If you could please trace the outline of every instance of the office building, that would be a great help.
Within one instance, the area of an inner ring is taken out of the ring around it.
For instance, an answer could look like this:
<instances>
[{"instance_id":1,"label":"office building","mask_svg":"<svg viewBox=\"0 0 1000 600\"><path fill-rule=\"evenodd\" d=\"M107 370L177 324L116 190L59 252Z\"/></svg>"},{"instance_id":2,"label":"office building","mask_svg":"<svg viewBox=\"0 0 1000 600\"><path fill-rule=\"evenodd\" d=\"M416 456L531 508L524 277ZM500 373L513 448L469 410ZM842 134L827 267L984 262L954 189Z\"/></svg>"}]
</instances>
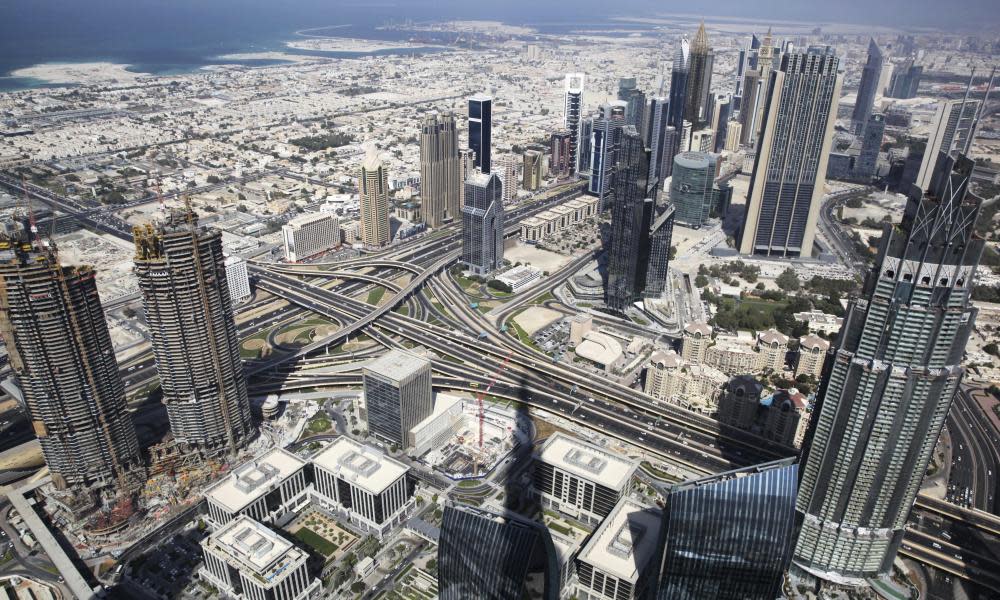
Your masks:
<instances>
[{"instance_id":1,"label":"office building","mask_svg":"<svg viewBox=\"0 0 1000 600\"><path fill-rule=\"evenodd\" d=\"M577 172L580 174L589 178L591 175L591 165L593 150L592 146L595 121L597 117L593 115L581 119L579 128L577 152Z\"/></svg>"},{"instance_id":2,"label":"office building","mask_svg":"<svg viewBox=\"0 0 1000 600\"><path fill-rule=\"evenodd\" d=\"M878 175L878 160L881 148L885 126L885 118L883 114L875 113L869 116L868 124L863 128L861 149L854 166L852 175L853 179L860 182L868 183Z\"/></svg>"},{"instance_id":3,"label":"office building","mask_svg":"<svg viewBox=\"0 0 1000 600\"><path fill-rule=\"evenodd\" d=\"M489 174L491 170L491 142L492 120L492 109L493 97L481 94L477 94L468 99L468 148L475 152L474 167L484 174Z\"/></svg>"},{"instance_id":4,"label":"office building","mask_svg":"<svg viewBox=\"0 0 1000 600\"><path fill-rule=\"evenodd\" d=\"M708 222L715 200L714 182L718 167L718 156L712 153L694 152L686 152L675 157L670 190L670 199L676 210L674 221L697 229Z\"/></svg>"},{"instance_id":5,"label":"office building","mask_svg":"<svg viewBox=\"0 0 1000 600\"><path fill-rule=\"evenodd\" d=\"M805 375L814 377L817 381L821 378L824 364L830 345L828 341L814 334L810 334L799 339L799 346L797 352L797 360L795 372L795 376Z\"/></svg>"},{"instance_id":6,"label":"office building","mask_svg":"<svg viewBox=\"0 0 1000 600\"><path fill-rule=\"evenodd\" d=\"M463 208L462 247L462 263L470 270L478 275L485 275L491 273L501 267L503 261L504 241L504 209L502 201L503 187L498 176L475 173L465 182L466 200Z\"/></svg>"},{"instance_id":7,"label":"office building","mask_svg":"<svg viewBox=\"0 0 1000 600\"><path fill-rule=\"evenodd\" d=\"M475 507L448 502L444 508L438 543L438 599L443 600L489 599L494 600L521 600L528 595L527 581L531 572L544 572L543 599L554 600L560 597L559 572L554 544L548 530L542 525L510 511L489 506Z\"/></svg>"},{"instance_id":8,"label":"office building","mask_svg":"<svg viewBox=\"0 0 1000 600\"><path fill-rule=\"evenodd\" d=\"M575 597L581 600L638 600L646 598L655 590L656 557L657 545L663 515L659 508L642 505L632 499L622 499L589 538L576 557L577 582L574 591Z\"/></svg>"},{"instance_id":9,"label":"office building","mask_svg":"<svg viewBox=\"0 0 1000 600\"><path fill-rule=\"evenodd\" d=\"M297 262L327 251L340 244L340 230L338 218L334 214L327 212L320 212L301 215L292 219L282 227L285 257L288 262Z\"/></svg>"},{"instance_id":10,"label":"office building","mask_svg":"<svg viewBox=\"0 0 1000 600\"><path fill-rule=\"evenodd\" d=\"M386 168L373 149L370 149L361 166L359 181L360 215L361 242L366 246L375 248L384 246L389 243L391 234L389 216L389 202L388 198L389 188Z\"/></svg>"},{"instance_id":11,"label":"office building","mask_svg":"<svg viewBox=\"0 0 1000 600\"><path fill-rule=\"evenodd\" d=\"M612 311L623 312L634 302L640 298L645 287L650 247L649 233L654 213L654 201L649 195L649 151L644 149L642 139L632 126L625 126L615 169L616 186L614 203L612 207L610 246L608 250L607 279L605 286L605 303Z\"/></svg>"},{"instance_id":12,"label":"office building","mask_svg":"<svg viewBox=\"0 0 1000 600\"><path fill-rule=\"evenodd\" d=\"M904 534L904 527L965 369L960 365L978 311L970 303L972 286L985 241L973 231L982 201L966 191L975 164L962 155L957 159L943 158L926 194L912 188L901 224L885 225L874 268L869 272L861 296L849 304L843 328L831 352L811 444L805 459L797 506L801 523L794 560L799 566L821 578L834 581L857 582L889 572Z\"/></svg>"},{"instance_id":13,"label":"office building","mask_svg":"<svg viewBox=\"0 0 1000 600\"><path fill-rule=\"evenodd\" d=\"M354 525L382 539L392 528L405 520L406 511L412 506L413 486L408 477L409 467L379 450L341 435L312 458L314 485L314 499L323 509L345 516Z\"/></svg>"},{"instance_id":14,"label":"office building","mask_svg":"<svg viewBox=\"0 0 1000 600\"><path fill-rule=\"evenodd\" d=\"M459 161L459 142L455 117L451 112L440 113L432 112L425 116L421 125L420 140L420 166L422 210L423 221L428 227L437 228L453 221L458 218L460 210L461 171Z\"/></svg>"},{"instance_id":15,"label":"office building","mask_svg":"<svg viewBox=\"0 0 1000 600\"><path fill-rule=\"evenodd\" d=\"M621 144L626 106L624 102L618 101L600 106L598 116L594 119L591 143L591 175L588 189L589 193L598 197L599 211L603 212L611 208L615 193L615 167L617 160L617 153Z\"/></svg>"},{"instance_id":16,"label":"office building","mask_svg":"<svg viewBox=\"0 0 1000 600\"><path fill-rule=\"evenodd\" d=\"M668 125L670 114L669 100L665 97L658 96L651 99L649 107L649 117L645 139L650 152L650 181L664 182L671 173L676 140L674 128Z\"/></svg>"},{"instance_id":17,"label":"office building","mask_svg":"<svg viewBox=\"0 0 1000 600\"><path fill-rule=\"evenodd\" d=\"M708 348L712 345L712 336L713 330L711 326L703 322L693 322L685 326L683 334L681 355L684 360L696 364L701 364L706 361Z\"/></svg>"},{"instance_id":18,"label":"office building","mask_svg":"<svg viewBox=\"0 0 1000 600\"><path fill-rule=\"evenodd\" d=\"M564 91L565 96L564 113L564 125L570 136L568 161L570 166L570 174L577 172L580 156L579 152L581 139L581 134L580 130L583 106L582 101L584 82L584 75L580 73L571 73L566 75Z\"/></svg>"},{"instance_id":19,"label":"office building","mask_svg":"<svg viewBox=\"0 0 1000 600\"><path fill-rule=\"evenodd\" d=\"M309 554L252 518L242 516L212 534L201 543L205 564L199 571L200 578L217 589L226 597L238 600L305 600L318 593L322 586L321 580L309 576L308 565Z\"/></svg>"},{"instance_id":20,"label":"office building","mask_svg":"<svg viewBox=\"0 0 1000 600\"><path fill-rule=\"evenodd\" d=\"M711 111L711 117L709 129L713 132L713 138L712 147L707 151L716 153L720 152L726 140L727 134L727 130L732 110L732 98L728 95L719 94L712 96Z\"/></svg>"},{"instance_id":21,"label":"office building","mask_svg":"<svg viewBox=\"0 0 1000 600\"><path fill-rule=\"evenodd\" d=\"M517 160L515 154L506 154L500 160L500 166L498 174L502 188L502 201L504 206L509 206L515 201L519 184L517 177L517 168L516 164Z\"/></svg>"},{"instance_id":22,"label":"office building","mask_svg":"<svg viewBox=\"0 0 1000 600\"><path fill-rule=\"evenodd\" d=\"M208 510L208 519L214 526L222 526L241 516L246 516L263 523L275 523L283 518L299 501L308 484L304 460L284 449L276 448L235 468L225 477L209 487L205 492Z\"/></svg>"},{"instance_id":23,"label":"office building","mask_svg":"<svg viewBox=\"0 0 1000 600\"><path fill-rule=\"evenodd\" d=\"M723 148L725 151L734 153L739 151L740 147L743 129L742 124L736 120L732 120L727 124L726 131L726 135Z\"/></svg>"},{"instance_id":24,"label":"office building","mask_svg":"<svg viewBox=\"0 0 1000 600\"><path fill-rule=\"evenodd\" d=\"M90 266L66 267L60 265L55 248L42 242L27 224L6 217L0 223L0 335L6 347L14 381L20 387L27 416L56 488L87 497L90 490L133 492L145 483L145 475L140 448L126 402L125 392L95 281L95 272Z\"/></svg>"},{"instance_id":25,"label":"office building","mask_svg":"<svg viewBox=\"0 0 1000 600\"><path fill-rule=\"evenodd\" d=\"M880 92L878 84L882 71L884 60L882 52L874 40L870 38L867 58L862 74L852 114L852 128L856 136L862 135L872 113L876 95Z\"/></svg>"},{"instance_id":26,"label":"office building","mask_svg":"<svg viewBox=\"0 0 1000 600\"><path fill-rule=\"evenodd\" d=\"M460 211L465 204L465 183L471 174L476 171L475 164L475 152L467 148L459 149L459 179L460 183L459 204Z\"/></svg>"},{"instance_id":27,"label":"office building","mask_svg":"<svg viewBox=\"0 0 1000 600\"><path fill-rule=\"evenodd\" d=\"M637 467L637 462L561 432L549 436L537 455L533 486L545 508L558 511L584 523L596 524L608 516L620 499L631 491L633 476Z\"/></svg>"},{"instance_id":28,"label":"office building","mask_svg":"<svg viewBox=\"0 0 1000 600\"><path fill-rule=\"evenodd\" d=\"M226 278L229 288L231 304L234 306L250 298L251 291L246 261L240 257L236 256L230 256L225 259Z\"/></svg>"},{"instance_id":29,"label":"office building","mask_svg":"<svg viewBox=\"0 0 1000 600\"><path fill-rule=\"evenodd\" d=\"M888 87L886 91L886 96L890 98L901 99L908 99L916 97L918 92L920 82L923 72L923 67L913 64L913 60L909 59L902 64L896 66L892 73Z\"/></svg>"},{"instance_id":30,"label":"office building","mask_svg":"<svg viewBox=\"0 0 1000 600\"><path fill-rule=\"evenodd\" d=\"M644 287L641 291L642 298L657 299L662 298L666 292L668 283L670 257L672 246L672 236L675 219L675 207L669 203L658 215L654 214L649 234L649 252Z\"/></svg>"},{"instance_id":31,"label":"office building","mask_svg":"<svg viewBox=\"0 0 1000 600\"><path fill-rule=\"evenodd\" d=\"M401 349L393 349L363 367L363 383L366 405L366 415L369 434L384 443L405 449L412 445L409 437L411 429L430 415L433 411L433 401L431 361Z\"/></svg>"},{"instance_id":32,"label":"office building","mask_svg":"<svg viewBox=\"0 0 1000 600\"><path fill-rule=\"evenodd\" d=\"M714 600L773 600L781 595L781 583L791 555L795 516L794 507L798 469L792 458L711 476L674 486L667 496L663 511L662 552L657 599L672 600L683 598L710 598Z\"/></svg>"},{"instance_id":33,"label":"office building","mask_svg":"<svg viewBox=\"0 0 1000 600\"><path fill-rule=\"evenodd\" d=\"M915 183L922 190L928 190L938 162L946 155L957 157L970 141L976 115L980 105L979 100L945 100L939 103L923 154Z\"/></svg>"},{"instance_id":34,"label":"office building","mask_svg":"<svg viewBox=\"0 0 1000 600\"><path fill-rule=\"evenodd\" d=\"M756 118L758 114L758 105L762 95L760 71L753 69L748 69L744 75L744 81L742 86L744 95L741 101L741 108L739 116L739 122L741 135L739 144L753 146L756 141Z\"/></svg>"},{"instance_id":35,"label":"office building","mask_svg":"<svg viewBox=\"0 0 1000 600\"><path fill-rule=\"evenodd\" d=\"M541 185L542 177L542 167L543 155L540 151L534 150L526 150L523 154L522 177L522 188L528 191L537 191ZM505 181L503 185L507 185Z\"/></svg>"},{"instance_id":36,"label":"office building","mask_svg":"<svg viewBox=\"0 0 1000 600\"><path fill-rule=\"evenodd\" d=\"M744 86L744 78L747 71L752 69L756 69L758 65L759 51L761 44L760 39L754 34L752 34L748 44L738 50L733 94L734 106L734 113L738 113L742 112L743 104L743 100L746 90Z\"/></svg>"},{"instance_id":37,"label":"office building","mask_svg":"<svg viewBox=\"0 0 1000 600\"><path fill-rule=\"evenodd\" d=\"M684 119L690 121L696 130L701 128L710 120L709 107L711 81L714 58L714 53L708 42L707 34L703 23L701 23L690 45L690 54L688 75L685 88Z\"/></svg>"},{"instance_id":38,"label":"office building","mask_svg":"<svg viewBox=\"0 0 1000 600\"><path fill-rule=\"evenodd\" d=\"M255 435L240 354L240 340L235 324L226 275L220 231L199 226L192 210L188 208L170 213L167 219L155 226L148 224L133 229L135 244L134 270L143 299L145 319L149 327L152 347L172 435L182 449L211 454L221 452L236 453Z\"/></svg>"},{"instance_id":39,"label":"office building","mask_svg":"<svg viewBox=\"0 0 1000 600\"><path fill-rule=\"evenodd\" d=\"M633 126L637 131L642 132L644 128L643 118L645 113L646 97L644 93L636 87L636 81L634 77L632 78L623 78L619 79L618 100L626 103L625 114L625 124Z\"/></svg>"},{"instance_id":40,"label":"office building","mask_svg":"<svg viewBox=\"0 0 1000 600\"><path fill-rule=\"evenodd\" d=\"M685 106L687 94L687 87L690 70L690 44L685 36L679 43L673 59L671 75L671 83L669 93L669 116L668 125L673 126L677 132L682 132L685 117Z\"/></svg>"},{"instance_id":41,"label":"office building","mask_svg":"<svg viewBox=\"0 0 1000 600\"><path fill-rule=\"evenodd\" d=\"M779 69L772 73L768 87L767 114L763 124L748 195L746 216L739 240L740 253L779 257L806 257L812 255L816 224L822 197L842 77L838 72L838 59L831 48L810 47L809 51L783 54Z\"/></svg>"},{"instance_id":42,"label":"office building","mask_svg":"<svg viewBox=\"0 0 1000 600\"><path fill-rule=\"evenodd\" d=\"M571 170L572 161L571 148L571 133L567 130L552 133L550 139L550 167L549 171L552 176L558 178L565 177L571 174L575 169Z\"/></svg>"}]
</instances>

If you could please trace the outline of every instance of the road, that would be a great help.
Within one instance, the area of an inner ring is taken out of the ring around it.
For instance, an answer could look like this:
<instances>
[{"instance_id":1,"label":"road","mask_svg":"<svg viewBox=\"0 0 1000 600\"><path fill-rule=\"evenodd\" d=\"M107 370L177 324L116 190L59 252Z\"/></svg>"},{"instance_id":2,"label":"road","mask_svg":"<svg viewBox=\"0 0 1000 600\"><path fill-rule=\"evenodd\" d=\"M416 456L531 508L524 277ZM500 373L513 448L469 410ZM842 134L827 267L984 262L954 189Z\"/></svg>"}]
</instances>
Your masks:
<instances>
[{"instance_id":1,"label":"road","mask_svg":"<svg viewBox=\"0 0 1000 600\"><path fill-rule=\"evenodd\" d=\"M960 505L996 514L997 473L1000 468L1000 441L996 430L972 395L978 390L962 386L949 412L947 423L951 436L953 461L951 466L948 490L948 500Z\"/></svg>"}]
</instances>

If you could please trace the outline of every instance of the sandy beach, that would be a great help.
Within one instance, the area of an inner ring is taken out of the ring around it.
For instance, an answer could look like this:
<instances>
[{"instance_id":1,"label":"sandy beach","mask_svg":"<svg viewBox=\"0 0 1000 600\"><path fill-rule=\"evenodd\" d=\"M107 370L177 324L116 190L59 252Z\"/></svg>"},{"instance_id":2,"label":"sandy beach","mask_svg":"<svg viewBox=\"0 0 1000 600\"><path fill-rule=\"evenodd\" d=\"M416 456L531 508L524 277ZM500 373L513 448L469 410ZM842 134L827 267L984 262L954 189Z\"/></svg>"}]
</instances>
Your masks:
<instances>
[{"instance_id":1,"label":"sandy beach","mask_svg":"<svg viewBox=\"0 0 1000 600\"><path fill-rule=\"evenodd\" d=\"M12 77L32 78L52 84L89 84L112 83L129 83L147 75L131 72L125 69L130 65L105 62L86 62L84 63L46 63L20 69L11 72Z\"/></svg>"},{"instance_id":2,"label":"sandy beach","mask_svg":"<svg viewBox=\"0 0 1000 600\"><path fill-rule=\"evenodd\" d=\"M302 50L336 52L374 52L395 49L403 49L425 47L421 45L402 41L394 42L348 38L322 38L316 37L307 39L290 41L285 44L289 47Z\"/></svg>"}]
</instances>

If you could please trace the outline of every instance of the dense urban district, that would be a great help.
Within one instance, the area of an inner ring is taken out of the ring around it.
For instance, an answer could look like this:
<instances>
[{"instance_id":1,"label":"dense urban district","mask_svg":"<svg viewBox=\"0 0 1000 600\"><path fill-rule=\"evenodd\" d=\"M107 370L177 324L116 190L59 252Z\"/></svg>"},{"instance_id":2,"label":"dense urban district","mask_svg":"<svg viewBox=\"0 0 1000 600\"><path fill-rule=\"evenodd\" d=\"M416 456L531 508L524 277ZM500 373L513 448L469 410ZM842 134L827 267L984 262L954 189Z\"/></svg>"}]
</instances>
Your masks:
<instances>
[{"instance_id":1,"label":"dense urban district","mask_svg":"<svg viewBox=\"0 0 1000 600\"><path fill-rule=\"evenodd\" d=\"M390 42L311 36L291 44L310 51L239 56L265 66L223 65L175 76L150 76L105 63L48 65L34 70L52 85L0 94L0 334L4 343L0 427L0 597L297 600L312 598L397 599L986 599L1000 596L1000 332L1000 122L994 74L1000 38L853 26L680 17L621 20L627 27L548 34L495 22L387 24L410 41ZM337 50L362 48L361 57L337 58Z\"/></svg>"}]
</instances>

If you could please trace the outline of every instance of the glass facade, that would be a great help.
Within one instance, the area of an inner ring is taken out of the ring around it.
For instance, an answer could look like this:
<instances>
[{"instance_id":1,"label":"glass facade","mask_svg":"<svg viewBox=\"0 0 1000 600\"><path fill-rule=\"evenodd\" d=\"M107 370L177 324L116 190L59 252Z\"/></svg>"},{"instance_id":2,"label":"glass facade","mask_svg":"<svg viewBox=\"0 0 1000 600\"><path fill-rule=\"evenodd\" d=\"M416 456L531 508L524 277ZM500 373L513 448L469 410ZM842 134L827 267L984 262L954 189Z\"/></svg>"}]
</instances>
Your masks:
<instances>
[{"instance_id":1,"label":"glass facade","mask_svg":"<svg viewBox=\"0 0 1000 600\"><path fill-rule=\"evenodd\" d=\"M663 555L657 600L773 600L779 596L781 582L791 556L794 525L794 510L798 473L797 465L789 459L710 477L678 486L668 496L664 510Z\"/></svg>"},{"instance_id":2,"label":"glass facade","mask_svg":"<svg viewBox=\"0 0 1000 600\"><path fill-rule=\"evenodd\" d=\"M670 199L676 210L675 218L677 222L693 227L699 227L708 221L715 198L713 188L717 166L717 156L709 153L695 152L686 152L675 157L670 190Z\"/></svg>"},{"instance_id":3,"label":"glass facade","mask_svg":"<svg viewBox=\"0 0 1000 600\"><path fill-rule=\"evenodd\" d=\"M462 210L463 219L462 236L462 262L472 271L480 275L491 273L501 266L503 258L503 247L504 215L502 196L502 184L498 176L494 174L474 176L465 183L465 204Z\"/></svg>"},{"instance_id":4,"label":"glass facade","mask_svg":"<svg viewBox=\"0 0 1000 600\"><path fill-rule=\"evenodd\" d=\"M649 232L653 214L653 200L647 197L649 177L649 155L639 135L633 127L626 125L615 170L616 184L615 198L612 208L610 247L608 254L607 279L605 286L605 302L610 309L621 312L639 298L645 286L646 270L649 254Z\"/></svg>"},{"instance_id":5,"label":"glass facade","mask_svg":"<svg viewBox=\"0 0 1000 600\"><path fill-rule=\"evenodd\" d=\"M492 97L476 95L469 99L468 104L469 122L468 120L469 148L475 152L475 167L485 174L489 174L491 169L491 140L492 118Z\"/></svg>"}]
</instances>

